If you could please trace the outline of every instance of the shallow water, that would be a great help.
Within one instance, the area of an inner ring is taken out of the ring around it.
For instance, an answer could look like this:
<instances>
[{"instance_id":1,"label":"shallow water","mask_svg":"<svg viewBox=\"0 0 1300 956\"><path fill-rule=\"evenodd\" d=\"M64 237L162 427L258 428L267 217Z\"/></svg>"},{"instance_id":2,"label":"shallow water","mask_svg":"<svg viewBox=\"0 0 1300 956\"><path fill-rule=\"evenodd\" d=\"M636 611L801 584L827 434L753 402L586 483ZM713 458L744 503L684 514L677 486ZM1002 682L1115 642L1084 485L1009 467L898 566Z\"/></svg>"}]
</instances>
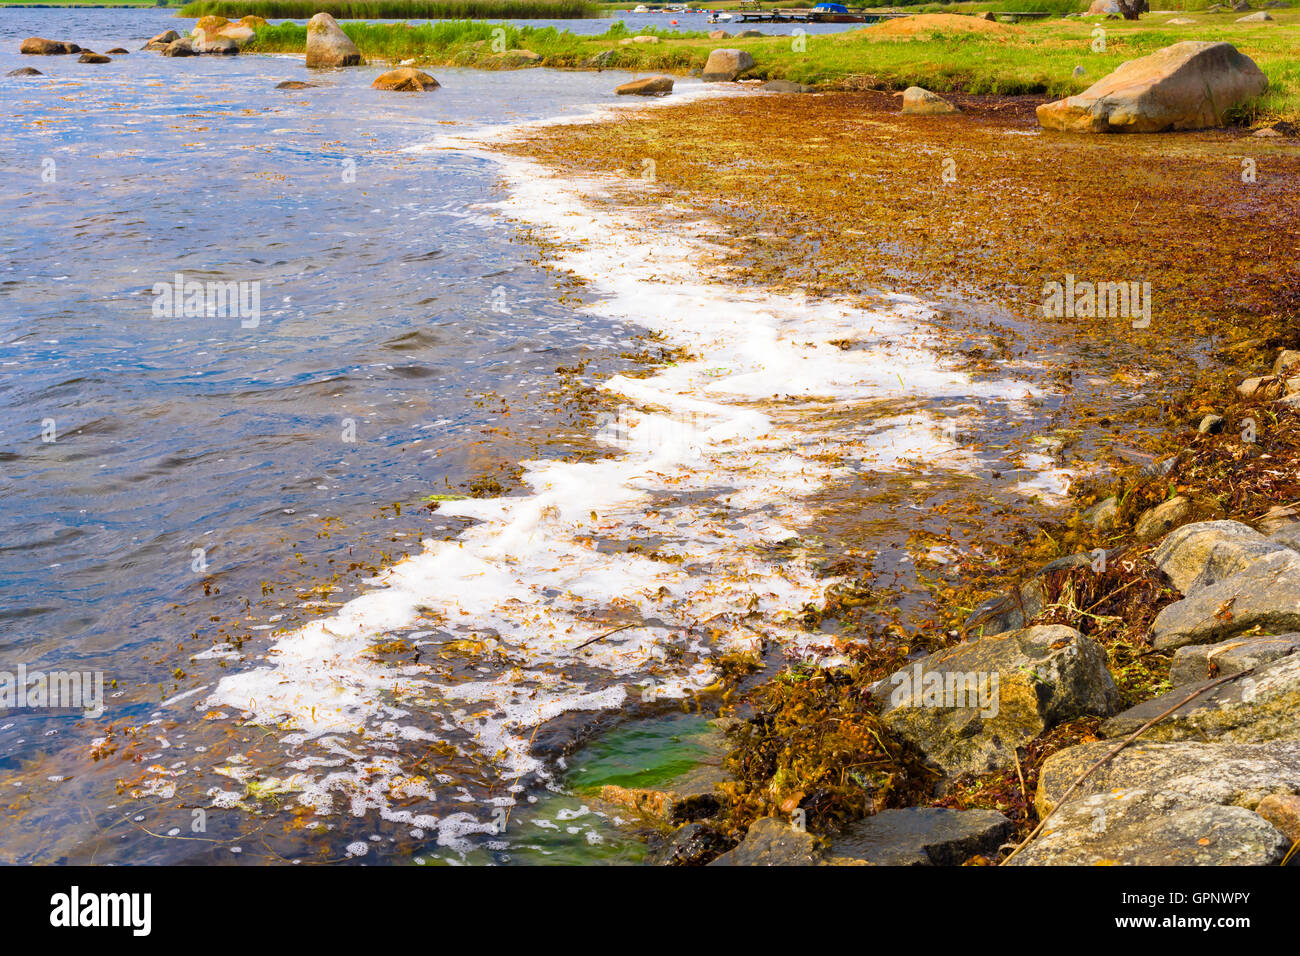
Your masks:
<instances>
[{"instance_id":1,"label":"shallow water","mask_svg":"<svg viewBox=\"0 0 1300 956\"><path fill-rule=\"evenodd\" d=\"M19 58L13 37L45 35L104 50L168 29L170 17L150 11L28 11L2 21L0 73L34 62L47 78L0 78L0 166L10 187L0 199L4 264L0 279L0 638L7 663L101 671L111 684L103 718L15 712L0 722L8 813L0 843L4 859L91 862L430 862L637 861L642 848L616 820L566 792L566 772L586 787L610 776L563 757L576 737L620 717L663 717L712 687L719 657L772 645L779 653L833 662L834 635L805 632L798 614L834 581L815 575L799 535L814 519L814 497L862 472L969 473L974 459L940 425L975 402L1024 423L1037 390L1012 376L974 381L945 359L926 303L890 294L853 304L738 289L700 275L699 265L720 254L709 223L601 201L606 183L566 181L491 151L492 129L614 106L619 74L437 70L443 87L430 96L378 96L367 88L378 67L313 75L321 88L284 94L274 84L308 75L295 57L166 59L137 53L96 68L67 57ZM257 284L258 312L158 315L156 286L176 276ZM598 432L567 403L556 369L570 386L599 381L617 415ZM645 331L690 354L646 377L627 354ZM1006 471L1029 490L1060 487L1045 461ZM488 472L515 494L465 500L470 480ZM678 745L651 725L652 763L676 760ZM428 511L419 502L429 492L455 495ZM682 80L674 100L699 94L700 84Z\"/></svg>"}]
</instances>

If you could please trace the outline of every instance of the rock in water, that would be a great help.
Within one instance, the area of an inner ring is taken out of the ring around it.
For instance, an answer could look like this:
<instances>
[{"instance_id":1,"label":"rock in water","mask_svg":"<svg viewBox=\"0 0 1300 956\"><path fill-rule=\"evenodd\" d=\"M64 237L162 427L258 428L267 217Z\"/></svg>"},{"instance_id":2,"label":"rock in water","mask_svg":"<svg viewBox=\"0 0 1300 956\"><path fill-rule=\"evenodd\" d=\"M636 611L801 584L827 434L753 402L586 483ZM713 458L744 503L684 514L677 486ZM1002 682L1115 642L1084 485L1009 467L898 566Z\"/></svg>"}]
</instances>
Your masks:
<instances>
[{"instance_id":1,"label":"rock in water","mask_svg":"<svg viewBox=\"0 0 1300 956\"><path fill-rule=\"evenodd\" d=\"M116 47L107 51L107 55L112 56L122 56L129 55L129 51L120 47Z\"/></svg>"},{"instance_id":2,"label":"rock in water","mask_svg":"<svg viewBox=\"0 0 1300 956\"><path fill-rule=\"evenodd\" d=\"M316 88L316 84L309 83L301 81L284 81L276 85L277 90L301 90L305 89Z\"/></svg>"},{"instance_id":3,"label":"rock in water","mask_svg":"<svg viewBox=\"0 0 1300 956\"><path fill-rule=\"evenodd\" d=\"M44 75L40 71L30 67L25 67L10 71L5 75L14 77L27 76L40 76Z\"/></svg>"},{"instance_id":4,"label":"rock in water","mask_svg":"<svg viewBox=\"0 0 1300 956\"><path fill-rule=\"evenodd\" d=\"M99 64L111 63L111 58L105 55L99 54L92 51L84 51L78 59L78 63Z\"/></svg>"},{"instance_id":5,"label":"rock in water","mask_svg":"<svg viewBox=\"0 0 1300 956\"><path fill-rule=\"evenodd\" d=\"M902 112L906 115L944 115L960 112L958 108L936 94L923 88L914 86L904 90Z\"/></svg>"},{"instance_id":6,"label":"rock in water","mask_svg":"<svg viewBox=\"0 0 1300 956\"><path fill-rule=\"evenodd\" d=\"M181 38L167 45L162 51L162 55L168 57L188 57L198 55L191 40L187 38Z\"/></svg>"},{"instance_id":7,"label":"rock in water","mask_svg":"<svg viewBox=\"0 0 1300 956\"><path fill-rule=\"evenodd\" d=\"M81 49L77 44L64 41L54 41L37 37L33 37L24 40L20 47L20 53L31 55L63 55L80 53Z\"/></svg>"},{"instance_id":8,"label":"rock in water","mask_svg":"<svg viewBox=\"0 0 1300 956\"><path fill-rule=\"evenodd\" d=\"M816 87L808 85L781 79L776 80L771 80L763 84L761 89L764 91L778 93L806 93L815 92Z\"/></svg>"},{"instance_id":9,"label":"rock in water","mask_svg":"<svg viewBox=\"0 0 1300 956\"><path fill-rule=\"evenodd\" d=\"M1071 132L1128 132L1145 133L1169 130L1197 129L1222 125L1227 110L1263 93L1269 82L1255 62L1226 42L1184 41L1124 64L1080 94L1037 107L1038 122L1047 129Z\"/></svg>"},{"instance_id":10,"label":"rock in water","mask_svg":"<svg viewBox=\"0 0 1300 956\"><path fill-rule=\"evenodd\" d=\"M821 860L822 854L817 840L813 835L793 828L790 824L784 821L768 817L755 821L739 845L715 859L710 865L717 866L798 866L817 865Z\"/></svg>"},{"instance_id":11,"label":"rock in water","mask_svg":"<svg viewBox=\"0 0 1300 956\"><path fill-rule=\"evenodd\" d=\"M965 772L982 773L1015 767L1016 749L1062 721L1086 715L1109 715L1117 708L1121 697L1106 666L1105 654L1097 644L1070 627L1057 625L1031 627L941 650L909 665L878 684L874 695L882 702L881 720L896 735L912 744L935 766L951 776Z\"/></svg>"},{"instance_id":12,"label":"rock in water","mask_svg":"<svg viewBox=\"0 0 1300 956\"><path fill-rule=\"evenodd\" d=\"M308 68L328 67L343 67L360 65L364 62L357 47L338 25L334 18L328 13L321 12L316 14L309 20L307 28L306 64Z\"/></svg>"},{"instance_id":13,"label":"rock in water","mask_svg":"<svg viewBox=\"0 0 1300 956\"><path fill-rule=\"evenodd\" d=\"M702 78L705 82L727 82L735 80L739 74L753 67L754 63L753 57L746 51L735 49L718 49L711 52L703 71Z\"/></svg>"},{"instance_id":14,"label":"rock in water","mask_svg":"<svg viewBox=\"0 0 1300 956\"><path fill-rule=\"evenodd\" d=\"M620 95L665 95L672 92L674 83L673 78L666 76L656 76L626 83L616 87L615 92Z\"/></svg>"},{"instance_id":15,"label":"rock in water","mask_svg":"<svg viewBox=\"0 0 1300 956\"><path fill-rule=\"evenodd\" d=\"M372 83L372 89L394 91L410 91L419 92L435 89L440 85L436 79L426 73L416 69L407 67L388 71L378 76Z\"/></svg>"}]
</instances>

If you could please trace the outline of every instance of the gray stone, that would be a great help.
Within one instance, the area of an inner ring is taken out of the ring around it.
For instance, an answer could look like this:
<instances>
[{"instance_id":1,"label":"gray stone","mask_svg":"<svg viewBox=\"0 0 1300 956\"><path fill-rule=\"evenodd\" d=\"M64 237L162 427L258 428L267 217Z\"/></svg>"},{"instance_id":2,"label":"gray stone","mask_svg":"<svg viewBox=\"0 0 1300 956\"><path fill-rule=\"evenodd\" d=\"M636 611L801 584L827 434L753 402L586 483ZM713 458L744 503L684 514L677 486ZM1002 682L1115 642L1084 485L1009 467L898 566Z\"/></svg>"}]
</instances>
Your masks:
<instances>
[{"instance_id":1,"label":"gray stone","mask_svg":"<svg viewBox=\"0 0 1300 956\"><path fill-rule=\"evenodd\" d=\"M364 62L359 50L330 14L323 12L318 12L310 19L307 25L306 66L310 68L325 67L346 67L360 65Z\"/></svg>"},{"instance_id":2,"label":"gray stone","mask_svg":"<svg viewBox=\"0 0 1300 956\"><path fill-rule=\"evenodd\" d=\"M1198 433L1203 434L1219 434L1223 429L1225 418L1216 414L1207 414L1202 419L1197 428Z\"/></svg>"},{"instance_id":3,"label":"gray stone","mask_svg":"<svg viewBox=\"0 0 1300 956\"><path fill-rule=\"evenodd\" d=\"M1167 500L1143 513L1135 524L1134 534L1138 541L1147 542L1159 538L1180 524L1191 514L1191 501L1184 496L1178 496Z\"/></svg>"},{"instance_id":4,"label":"gray stone","mask_svg":"<svg viewBox=\"0 0 1300 956\"><path fill-rule=\"evenodd\" d=\"M904 115L946 115L961 112L958 108L937 94L917 86L911 86L904 91L902 101L902 111Z\"/></svg>"},{"instance_id":5,"label":"gray stone","mask_svg":"<svg viewBox=\"0 0 1300 956\"><path fill-rule=\"evenodd\" d=\"M1266 537L1248 526L1235 521L1219 520L1184 525L1171 532L1151 554L1152 561L1166 576L1177 590L1186 595L1197 588L1209 586L1248 568L1259 559L1284 550L1283 546L1269 541Z\"/></svg>"},{"instance_id":6,"label":"gray stone","mask_svg":"<svg viewBox=\"0 0 1300 956\"><path fill-rule=\"evenodd\" d=\"M735 80L740 74L754 66L753 56L746 51L735 49L716 49L711 52L702 73L702 79L706 82L726 82Z\"/></svg>"},{"instance_id":7,"label":"gray stone","mask_svg":"<svg viewBox=\"0 0 1300 956\"><path fill-rule=\"evenodd\" d=\"M1290 523L1271 533L1268 537L1268 541L1281 545L1294 551L1300 552L1300 523Z\"/></svg>"},{"instance_id":8,"label":"gray stone","mask_svg":"<svg viewBox=\"0 0 1300 956\"><path fill-rule=\"evenodd\" d=\"M1263 634L1282 634L1300 630L1300 554L1286 549L1261 557L1248 568L1207 587L1198 588L1189 596L1162 609L1152 624L1152 644L1156 649L1167 650L1193 644L1217 642L1253 628L1260 628Z\"/></svg>"},{"instance_id":9,"label":"gray stone","mask_svg":"<svg viewBox=\"0 0 1300 956\"><path fill-rule=\"evenodd\" d=\"M1269 744L1171 743L1137 742L1101 765L1048 821L1042 833L1010 862L1014 865L1269 865L1279 862L1290 846L1288 839L1253 810L1267 795L1292 793L1300 788L1300 744L1282 741ZM1041 768L1036 802L1041 816L1048 815L1075 780L1113 749L1113 742L1102 741L1068 748L1050 757Z\"/></svg>"},{"instance_id":10,"label":"gray stone","mask_svg":"<svg viewBox=\"0 0 1300 956\"><path fill-rule=\"evenodd\" d=\"M966 620L962 628L977 638L997 635L1021 628L1044 610L1048 597L1044 577L1053 572L1066 568L1090 565L1093 559L1091 554L1083 552L1055 559L1042 567L1014 593L991 598L977 607Z\"/></svg>"},{"instance_id":11,"label":"gray stone","mask_svg":"<svg viewBox=\"0 0 1300 956\"><path fill-rule=\"evenodd\" d=\"M1170 682L1176 687L1201 683L1217 677L1230 675L1277 660L1300 650L1300 633L1286 635L1234 638L1213 645L1191 645L1180 648L1175 653L1170 671Z\"/></svg>"},{"instance_id":12,"label":"gray stone","mask_svg":"<svg viewBox=\"0 0 1300 956\"><path fill-rule=\"evenodd\" d=\"M1117 496L1111 496L1096 503L1084 511L1083 518L1091 526L1102 531L1112 530L1116 525L1119 517L1119 504Z\"/></svg>"},{"instance_id":13,"label":"gray stone","mask_svg":"<svg viewBox=\"0 0 1300 956\"><path fill-rule=\"evenodd\" d=\"M834 857L859 859L876 865L960 865L975 854L994 855L1011 832L1010 820L994 810L959 810L940 808L913 807L885 810L849 825L842 834L832 838L829 853Z\"/></svg>"},{"instance_id":14,"label":"gray stone","mask_svg":"<svg viewBox=\"0 0 1300 956\"><path fill-rule=\"evenodd\" d=\"M1015 766L1015 749L1060 722L1080 716L1111 714L1120 700L1100 647L1071 628L1058 625L1031 627L945 649L913 663L878 684L874 693L881 704L882 720L892 733L913 745L933 765L950 775L995 771Z\"/></svg>"},{"instance_id":15,"label":"gray stone","mask_svg":"<svg viewBox=\"0 0 1300 956\"><path fill-rule=\"evenodd\" d=\"M710 864L714 866L800 866L817 865L823 861L824 853L820 843L812 834L794 829L788 822L769 817L757 820L751 826L744 839L733 849L721 855Z\"/></svg>"},{"instance_id":16,"label":"gray stone","mask_svg":"<svg viewBox=\"0 0 1300 956\"><path fill-rule=\"evenodd\" d=\"M1274 740L1300 740L1300 655L1289 655L1260 666L1250 674L1222 684L1192 700L1143 733L1142 740L1169 741L1189 739L1225 742L1256 743ZM1197 686L1177 687L1167 694L1141 703L1102 723L1102 734L1115 738L1127 737L1189 695Z\"/></svg>"},{"instance_id":17,"label":"gray stone","mask_svg":"<svg viewBox=\"0 0 1300 956\"><path fill-rule=\"evenodd\" d=\"M815 91L815 87L808 85L786 80L778 79L766 82L762 87L763 91L779 93L807 93Z\"/></svg>"}]
</instances>

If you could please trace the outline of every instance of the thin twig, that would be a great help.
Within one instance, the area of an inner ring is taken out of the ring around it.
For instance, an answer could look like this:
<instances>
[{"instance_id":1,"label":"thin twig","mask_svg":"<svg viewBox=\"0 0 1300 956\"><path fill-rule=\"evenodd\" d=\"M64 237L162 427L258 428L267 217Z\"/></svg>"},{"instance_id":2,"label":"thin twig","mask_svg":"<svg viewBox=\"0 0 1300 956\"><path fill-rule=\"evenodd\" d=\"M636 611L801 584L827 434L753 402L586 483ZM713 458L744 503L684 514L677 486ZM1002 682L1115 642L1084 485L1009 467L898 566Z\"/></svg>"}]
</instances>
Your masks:
<instances>
[{"instance_id":1,"label":"thin twig","mask_svg":"<svg viewBox=\"0 0 1300 956\"><path fill-rule=\"evenodd\" d=\"M634 627L643 626L643 622L631 622L598 635L586 641L574 648L574 652L582 649L589 645L601 640L621 631Z\"/></svg>"},{"instance_id":2,"label":"thin twig","mask_svg":"<svg viewBox=\"0 0 1300 956\"><path fill-rule=\"evenodd\" d=\"M1117 746L1098 760L1073 782L1056 804L1021 843L1017 845L999 865L1005 865L1041 831L1052 816L1064 805L1083 782L1095 771L1135 741L1149 729L1201 695L1229 681L1243 677L1253 672L1253 667L1239 673L1226 676L1205 685L1192 693L1169 709L1147 722Z\"/></svg>"}]
</instances>

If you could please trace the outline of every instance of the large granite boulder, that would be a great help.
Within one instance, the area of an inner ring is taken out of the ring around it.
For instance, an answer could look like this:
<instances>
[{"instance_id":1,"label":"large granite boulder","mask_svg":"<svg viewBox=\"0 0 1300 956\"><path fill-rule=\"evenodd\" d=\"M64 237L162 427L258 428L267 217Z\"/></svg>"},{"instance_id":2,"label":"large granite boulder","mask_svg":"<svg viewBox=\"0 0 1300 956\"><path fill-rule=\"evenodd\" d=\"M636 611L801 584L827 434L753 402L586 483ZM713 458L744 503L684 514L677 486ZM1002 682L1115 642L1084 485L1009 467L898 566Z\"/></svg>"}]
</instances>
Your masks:
<instances>
[{"instance_id":1,"label":"large granite boulder","mask_svg":"<svg viewBox=\"0 0 1300 956\"><path fill-rule=\"evenodd\" d=\"M357 47L338 25L334 18L328 13L321 12L314 15L309 21L307 27L306 66L312 68L344 67L362 65L364 61Z\"/></svg>"},{"instance_id":2,"label":"large granite boulder","mask_svg":"<svg viewBox=\"0 0 1300 956\"><path fill-rule=\"evenodd\" d=\"M1251 673L1226 682L1185 704L1144 732L1141 739L1162 741L1211 739L1221 742L1259 743L1279 739L1300 740L1300 655L1293 654L1259 666ZM1198 685L1177 687L1167 694L1141 703L1110 718L1102 724L1102 731L1107 737L1120 738L1129 736L1188 696Z\"/></svg>"},{"instance_id":3,"label":"large granite boulder","mask_svg":"<svg viewBox=\"0 0 1300 956\"><path fill-rule=\"evenodd\" d=\"M1254 62L1227 42L1184 41L1124 64L1080 94L1037 107L1038 122L1047 129L1071 132L1129 132L1144 133L1223 126L1226 111L1264 93L1269 81Z\"/></svg>"},{"instance_id":4,"label":"large granite boulder","mask_svg":"<svg viewBox=\"0 0 1300 956\"><path fill-rule=\"evenodd\" d=\"M1287 549L1261 556L1246 568L1205 587L1193 588L1187 597L1162 609L1152 624L1152 643L1155 648L1165 650L1196 644L1217 642L1252 629L1264 634L1283 634L1300 630L1300 553Z\"/></svg>"},{"instance_id":5,"label":"large granite boulder","mask_svg":"<svg viewBox=\"0 0 1300 956\"><path fill-rule=\"evenodd\" d=\"M706 82L727 82L734 81L738 75L754 66L754 60L751 54L746 51L735 49L718 49L712 51L703 70L701 78Z\"/></svg>"},{"instance_id":6,"label":"large granite boulder","mask_svg":"<svg viewBox=\"0 0 1300 956\"><path fill-rule=\"evenodd\" d=\"M1138 742L1120 752L1093 772L1047 822L1042 832L1010 862L1021 865L1270 865L1281 861L1291 842L1255 809L1268 795L1300 792L1300 743L1243 744L1187 742L1169 743ZM1068 748L1050 757L1041 768L1036 802L1041 817L1055 809L1073 782L1113 749L1113 742L1103 741Z\"/></svg>"},{"instance_id":7,"label":"large granite boulder","mask_svg":"<svg viewBox=\"0 0 1300 956\"><path fill-rule=\"evenodd\" d=\"M1103 650L1071 627L1057 625L1032 627L938 651L881 681L873 692L881 703L882 720L892 733L914 745L929 762L947 774L982 773L1015 767L1016 749L1058 723L1083 715L1109 715L1117 708L1120 696L1108 670Z\"/></svg>"},{"instance_id":8,"label":"large granite boulder","mask_svg":"<svg viewBox=\"0 0 1300 956\"><path fill-rule=\"evenodd\" d=\"M1221 520L1192 523L1178 528L1168 535L1152 553L1152 562L1165 574L1176 589L1185 595L1197 587L1209 586L1247 568L1258 559L1285 549L1284 545L1270 541L1261 533L1239 522Z\"/></svg>"}]
</instances>

